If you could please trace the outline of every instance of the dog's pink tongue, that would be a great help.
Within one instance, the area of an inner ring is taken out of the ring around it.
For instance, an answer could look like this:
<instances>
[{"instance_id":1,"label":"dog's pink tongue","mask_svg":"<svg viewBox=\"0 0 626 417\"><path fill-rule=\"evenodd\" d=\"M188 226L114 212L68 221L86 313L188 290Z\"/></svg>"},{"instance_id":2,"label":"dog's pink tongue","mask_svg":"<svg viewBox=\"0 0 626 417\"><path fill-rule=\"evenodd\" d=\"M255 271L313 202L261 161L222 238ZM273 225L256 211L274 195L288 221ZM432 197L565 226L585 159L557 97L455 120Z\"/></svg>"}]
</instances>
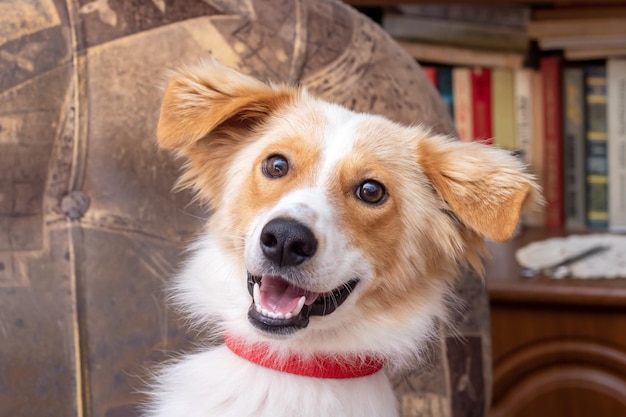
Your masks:
<instances>
[{"instance_id":1,"label":"dog's pink tongue","mask_svg":"<svg viewBox=\"0 0 626 417\"><path fill-rule=\"evenodd\" d=\"M271 312L279 312L285 314L292 312L297 306L299 301L302 296L306 297L305 304L312 304L317 298L319 294L310 292L289 283L280 277L271 275L263 275L260 287L260 303L262 307Z\"/></svg>"}]
</instances>

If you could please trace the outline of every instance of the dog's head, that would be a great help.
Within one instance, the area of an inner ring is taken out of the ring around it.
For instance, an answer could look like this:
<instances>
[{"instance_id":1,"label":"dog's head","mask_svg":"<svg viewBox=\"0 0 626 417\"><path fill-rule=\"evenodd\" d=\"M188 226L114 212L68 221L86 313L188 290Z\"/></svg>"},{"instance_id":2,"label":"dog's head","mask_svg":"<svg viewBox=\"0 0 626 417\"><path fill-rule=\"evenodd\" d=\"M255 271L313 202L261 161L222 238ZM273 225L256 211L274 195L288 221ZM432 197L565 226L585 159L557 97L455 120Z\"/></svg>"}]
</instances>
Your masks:
<instances>
[{"instance_id":1,"label":"dog's head","mask_svg":"<svg viewBox=\"0 0 626 417\"><path fill-rule=\"evenodd\" d=\"M158 131L160 146L175 149L188 161L179 185L192 188L213 210L208 226L178 284L179 298L197 318L217 317L217 323L241 336L252 333L256 339L300 344L299 348L391 351L413 347L432 327L433 317L445 315L444 299L464 263L479 270L483 239L507 240L515 230L521 208L537 200L537 187L520 162L504 151L484 145L464 143L433 134L421 127L405 127L378 116L356 113L310 96L305 90L281 86L270 86L212 61L175 72L166 89Z\"/></svg>"}]
</instances>

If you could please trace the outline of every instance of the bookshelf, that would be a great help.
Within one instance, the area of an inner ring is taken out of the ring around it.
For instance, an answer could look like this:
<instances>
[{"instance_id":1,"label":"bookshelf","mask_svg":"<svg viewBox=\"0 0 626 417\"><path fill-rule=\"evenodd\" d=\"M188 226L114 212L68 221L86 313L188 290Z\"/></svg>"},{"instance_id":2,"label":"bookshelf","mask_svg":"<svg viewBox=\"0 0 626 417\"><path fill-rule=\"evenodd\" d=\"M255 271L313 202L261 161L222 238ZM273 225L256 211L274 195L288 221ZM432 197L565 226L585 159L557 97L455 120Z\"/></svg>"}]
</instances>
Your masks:
<instances>
[{"instance_id":1,"label":"bookshelf","mask_svg":"<svg viewBox=\"0 0 626 417\"><path fill-rule=\"evenodd\" d=\"M531 279L523 278L515 258L516 250L534 241L603 229L590 229L586 220L568 226L565 218L546 228L545 219L535 219L535 227L526 227L521 235L506 244L489 244L494 259L486 264L486 279L490 298L494 386L490 417L587 417L591 415L606 417L626 416L626 297L626 279L558 280L542 277ZM437 51L409 40L397 39L402 46L421 63L438 63L450 66L471 66L466 63L474 59L482 66L504 68L516 71L528 66L528 61L514 51L494 53L483 51L472 54L457 45L440 45ZM551 6L560 6L569 13L578 6L606 6L607 15L626 19L626 2L622 0L593 1L589 0L499 0L484 1L468 0L419 1L347 0L350 5L369 7L430 4L481 5L501 6L516 5L530 6L542 19L549 20ZM531 63L537 73L543 64L561 66L564 60L570 61L575 71L561 73L563 77L582 80L588 87L605 75L586 68L585 59L592 65L609 54L601 48L593 47L583 53L579 49L565 50L560 54L553 51L540 56L558 57L552 62L536 60ZM580 91L580 101L598 93L598 88ZM552 119L559 116L539 108L537 117ZM562 132L553 132L556 138L562 137L572 128L563 121ZM537 86L537 78L527 74L525 83ZM567 100L568 96L559 91L551 99ZM526 133L533 139L539 135L535 128ZM574 10L572 18L584 17L584 12ZM551 31L550 27L537 25L533 30ZM544 42L538 48L557 49ZM544 148L534 151L545 155ZM617 52L626 59L626 51ZM557 76L553 81L563 85ZM566 185L559 186L564 194ZM591 82L585 78L596 77Z\"/></svg>"},{"instance_id":2,"label":"bookshelf","mask_svg":"<svg viewBox=\"0 0 626 417\"><path fill-rule=\"evenodd\" d=\"M621 232L626 231L626 163L621 155L626 152L626 108L626 2L620 6L594 3L590 6L529 6L512 2L500 2L506 7L477 4L404 4L380 9L380 24L412 56L420 63L450 109L460 140L488 142L510 150L522 157L543 188L546 205L541 214L527 218L527 225L549 229L582 230L592 228Z\"/></svg>"}]
</instances>

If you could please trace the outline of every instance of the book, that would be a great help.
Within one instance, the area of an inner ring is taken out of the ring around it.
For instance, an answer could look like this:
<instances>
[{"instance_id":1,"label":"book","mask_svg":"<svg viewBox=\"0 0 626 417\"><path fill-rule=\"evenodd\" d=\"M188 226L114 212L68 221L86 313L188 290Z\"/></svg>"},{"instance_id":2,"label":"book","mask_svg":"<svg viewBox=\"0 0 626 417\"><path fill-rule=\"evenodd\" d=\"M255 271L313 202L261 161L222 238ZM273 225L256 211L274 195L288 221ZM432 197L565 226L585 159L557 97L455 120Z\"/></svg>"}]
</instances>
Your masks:
<instances>
[{"instance_id":1,"label":"book","mask_svg":"<svg viewBox=\"0 0 626 417\"><path fill-rule=\"evenodd\" d=\"M474 132L473 125L472 105L471 76L469 68L457 67L452 70L454 105L454 120L456 129L460 139L464 141L472 141Z\"/></svg>"},{"instance_id":2,"label":"book","mask_svg":"<svg viewBox=\"0 0 626 417\"><path fill-rule=\"evenodd\" d=\"M539 39L538 43L540 50L559 50L563 49L568 50L602 48L622 48L626 43L626 34L618 34L616 35L605 35L589 36L577 35L545 38Z\"/></svg>"},{"instance_id":3,"label":"book","mask_svg":"<svg viewBox=\"0 0 626 417\"><path fill-rule=\"evenodd\" d=\"M491 99L491 70L483 68L471 68L470 73L472 99L471 103L472 109L472 121L473 129L472 140L481 142L487 144L492 144L492 138Z\"/></svg>"},{"instance_id":4,"label":"book","mask_svg":"<svg viewBox=\"0 0 626 417\"><path fill-rule=\"evenodd\" d=\"M548 56L540 58L540 69L543 80L543 101L545 118L544 129L544 196L546 201L545 212L546 217L545 227L549 229L561 229L564 225L563 198L562 193L563 188L562 137L562 94L561 73L562 61L559 56Z\"/></svg>"},{"instance_id":5,"label":"book","mask_svg":"<svg viewBox=\"0 0 626 417\"><path fill-rule=\"evenodd\" d=\"M528 33L530 37L534 39L551 38L568 37L572 36L577 37L626 35L626 17L616 17L598 18L580 17L582 18L542 20L531 20L528 24Z\"/></svg>"},{"instance_id":6,"label":"book","mask_svg":"<svg viewBox=\"0 0 626 417\"><path fill-rule=\"evenodd\" d=\"M614 232L626 232L626 59L612 59L607 61L608 113L608 141L609 159L608 164L609 176L609 229Z\"/></svg>"},{"instance_id":7,"label":"book","mask_svg":"<svg viewBox=\"0 0 626 417\"><path fill-rule=\"evenodd\" d=\"M418 61L439 64L457 66L470 66L510 68L513 69L522 68L525 60L524 54L511 52L495 52L444 45L438 45L412 41L406 41L398 40L397 43L408 53Z\"/></svg>"},{"instance_id":8,"label":"book","mask_svg":"<svg viewBox=\"0 0 626 417\"><path fill-rule=\"evenodd\" d=\"M500 5L496 7L489 5L465 4L434 4L399 4L397 7L403 15L407 15L469 22L516 28L525 30L530 16L530 8L525 6L513 5Z\"/></svg>"},{"instance_id":9,"label":"book","mask_svg":"<svg viewBox=\"0 0 626 417\"><path fill-rule=\"evenodd\" d=\"M438 68L437 73L437 85L441 98L449 112L449 113L454 121L454 101L453 90L452 71L452 67L442 67L444 66Z\"/></svg>"},{"instance_id":10,"label":"book","mask_svg":"<svg viewBox=\"0 0 626 417\"><path fill-rule=\"evenodd\" d=\"M531 132L530 151L527 155L527 160L531 172L537 177L537 181L541 188L545 190L544 167L544 149L545 141L544 137L545 131L545 118L543 94L543 77L540 71L529 71L531 77L531 98L530 103L531 111L530 118ZM538 210L528 213L525 217L525 224L529 226L544 228L546 221L546 215L545 206Z\"/></svg>"},{"instance_id":11,"label":"book","mask_svg":"<svg viewBox=\"0 0 626 417\"><path fill-rule=\"evenodd\" d=\"M434 86L437 87L437 68L433 66L422 66L422 69L424 73Z\"/></svg>"},{"instance_id":12,"label":"book","mask_svg":"<svg viewBox=\"0 0 626 417\"><path fill-rule=\"evenodd\" d=\"M569 230L580 230L586 227L585 192L585 116L585 93L584 72L582 68L573 67L563 69L563 130L564 134L563 139L564 191L563 189L565 224L565 228Z\"/></svg>"},{"instance_id":13,"label":"book","mask_svg":"<svg viewBox=\"0 0 626 417\"><path fill-rule=\"evenodd\" d=\"M578 48L566 49L564 52L564 56L566 60L571 61L594 60L599 59L605 59L615 57L626 57L626 46L621 47L607 47L585 48ZM626 45L625 41L623 45Z\"/></svg>"},{"instance_id":14,"label":"book","mask_svg":"<svg viewBox=\"0 0 626 417\"><path fill-rule=\"evenodd\" d=\"M406 15L388 12L383 15L382 26L391 36L398 39L413 40L424 42L492 50L525 52L530 44L526 31L522 29L497 26L480 23Z\"/></svg>"},{"instance_id":15,"label":"book","mask_svg":"<svg viewBox=\"0 0 626 417\"><path fill-rule=\"evenodd\" d=\"M617 5L611 6L591 6L587 5L583 6L559 6L560 7L542 8L535 8L531 10L531 17L533 21L541 20L572 19L606 18L626 17L626 7Z\"/></svg>"},{"instance_id":16,"label":"book","mask_svg":"<svg viewBox=\"0 0 626 417\"><path fill-rule=\"evenodd\" d=\"M530 164L533 133L534 126L533 125L533 81L534 71L531 69L521 69L514 72L514 96L516 141L515 146L521 153L524 160ZM537 171L533 173L537 176Z\"/></svg>"},{"instance_id":17,"label":"book","mask_svg":"<svg viewBox=\"0 0 626 417\"><path fill-rule=\"evenodd\" d=\"M604 228L608 227L608 179L607 118L607 100L606 67L602 65L585 67L586 95L586 142L587 226L592 227Z\"/></svg>"},{"instance_id":18,"label":"book","mask_svg":"<svg viewBox=\"0 0 626 417\"><path fill-rule=\"evenodd\" d=\"M512 70L506 69L493 69L491 75L491 88L492 106L491 106L493 141L496 146L511 150L517 150L516 140L514 84L514 74Z\"/></svg>"}]
</instances>

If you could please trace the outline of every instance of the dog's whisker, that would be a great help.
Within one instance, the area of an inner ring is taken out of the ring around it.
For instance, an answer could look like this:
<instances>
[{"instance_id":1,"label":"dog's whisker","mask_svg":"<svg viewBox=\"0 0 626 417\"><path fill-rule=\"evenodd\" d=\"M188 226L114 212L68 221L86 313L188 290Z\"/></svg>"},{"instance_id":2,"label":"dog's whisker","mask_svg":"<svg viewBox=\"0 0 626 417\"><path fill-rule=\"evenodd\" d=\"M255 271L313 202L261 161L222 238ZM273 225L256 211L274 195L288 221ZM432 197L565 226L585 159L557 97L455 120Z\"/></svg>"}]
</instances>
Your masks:
<instances>
[{"instance_id":1,"label":"dog's whisker","mask_svg":"<svg viewBox=\"0 0 626 417\"><path fill-rule=\"evenodd\" d=\"M208 218L206 217L201 217L193 214L189 212L182 209L178 209L178 213L179 212L186 215L187 216L203 221L207 221Z\"/></svg>"},{"instance_id":2,"label":"dog's whisker","mask_svg":"<svg viewBox=\"0 0 626 417\"><path fill-rule=\"evenodd\" d=\"M336 309L338 306L338 302L334 294L331 294L331 300L333 303Z\"/></svg>"}]
</instances>

